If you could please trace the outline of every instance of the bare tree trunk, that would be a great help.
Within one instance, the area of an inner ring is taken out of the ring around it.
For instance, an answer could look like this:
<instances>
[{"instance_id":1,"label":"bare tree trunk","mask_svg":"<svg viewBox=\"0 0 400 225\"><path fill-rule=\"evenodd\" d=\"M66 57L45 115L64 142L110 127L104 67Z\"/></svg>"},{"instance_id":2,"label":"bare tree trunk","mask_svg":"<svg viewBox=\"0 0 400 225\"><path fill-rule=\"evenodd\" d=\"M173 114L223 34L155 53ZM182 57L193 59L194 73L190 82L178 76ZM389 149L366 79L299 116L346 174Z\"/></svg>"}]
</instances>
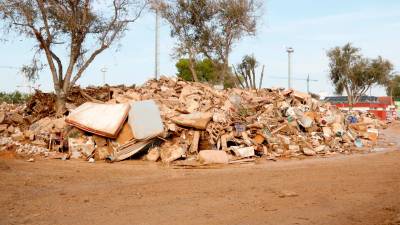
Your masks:
<instances>
[{"instance_id":1,"label":"bare tree trunk","mask_svg":"<svg viewBox=\"0 0 400 225\"><path fill-rule=\"evenodd\" d=\"M193 58L193 54L190 50L189 55L189 68L191 72L192 76L194 82L199 82L196 70L195 69L195 60Z\"/></svg>"},{"instance_id":2,"label":"bare tree trunk","mask_svg":"<svg viewBox=\"0 0 400 225\"><path fill-rule=\"evenodd\" d=\"M220 81L222 85L225 85L225 81L228 74L228 70L229 66L228 61L227 59L224 59L222 67L222 69L220 77Z\"/></svg>"},{"instance_id":3,"label":"bare tree trunk","mask_svg":"<svg viewBox=\"0 0 400 225\"><path fill-rule=\"evenodd\" d=\"M264 75L264 71L265 65L263 65L261 74L259 84L259 90L261 90L262 86L263 79Z\"/></svg>"},{"instance_id":4,"label":"bare tree trunk","mask_svg":"<svg viewBox=\"0 0 400 225\"><path fill-rule=\"evenodd\" d=\"M226 45L225 50L223 56L223 67L221 75L221 84L223 85L225 84L225 80L228 74L229 64L229 47L230 46Z\"/></svg>"},{"instance_id":5,"label":"bare tree trunk","mask_svg":"<svg viewBox=\"0 0 400 225\"><path fill-rule=\"evenodd\" d=\"M245 87L241 79L241 78L238 73L234 65L232 65L232 67L233 69L238 82L240 84L241 88L243 88L244 90Z\"/></svg>"},{"instance_id":6,"label":"bare tree trunk","mask_svg":"<svg viewBox=\"0 0 400 225\"><path fill-rule=\"evenodd\" d=\"M349 107L349 109L353 109L354 100L353 97L353 93L346 84L345 86L345 90L347 95Z\"/></svg>"},{"instance_id":7,"label":"bare tree trunk","mask_svg":"<svg viewBox=\"0 0 400 225\"><path fill-rule=\"evenodd\" d=\"M250 70L252 74L252 81L253 81L252 85L252 89L257 89L256 84L256 77L255 68L251 68L251 70Z\"/></svg>"},{"instance_id":8,"label":"bare tree trunk","mask_svg":"<svg viewBox=\"0 0 400 225\"><path fill-rule=\"evenodd\" d=\"M66 101L66 92L65 94L63 90L60 91L62 92L56 93L56 115L58 116L62 116L66 111L66 105L65 107Z\"/></svg>"}]
</instances>

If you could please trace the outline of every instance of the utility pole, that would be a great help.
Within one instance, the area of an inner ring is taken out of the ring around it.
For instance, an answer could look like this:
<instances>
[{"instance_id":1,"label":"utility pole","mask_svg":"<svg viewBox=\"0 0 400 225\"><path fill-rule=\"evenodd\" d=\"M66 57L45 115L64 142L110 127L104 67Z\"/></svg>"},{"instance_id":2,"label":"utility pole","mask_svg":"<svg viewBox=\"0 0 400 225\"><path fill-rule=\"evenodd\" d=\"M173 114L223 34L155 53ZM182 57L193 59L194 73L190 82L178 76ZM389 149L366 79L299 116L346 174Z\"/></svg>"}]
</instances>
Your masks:
<instances>
[{"instance_id":1,"label":"utility pole","mask_svg":"<svg viewBox=\"0 0 400 225\"><path fill-rule=\"evenodd\" d=\"M291 78L292 74L290 73L292 73L291 69L292 71L291 66L291 56L294 51L295 50L291 47L288 47L286 50L288 54L288 89L292 88L291 87Z\"/></svg>"},{"instance_id":2,"label":"utility pole","mask_svg":"<svg viewBox=\"0 0 400 225\"><path fill-rule=\"evenodd\" d=\"M160 18L159 11L159 4L158 0L155 0L154 3L155 15L156 17L155 22L156 20L155 29L155 79L158 79L159 77L159 16Z\"/></svg>"},{"instance_id":3,"label":"utility pole","mask_svg":"<svg viewBox=\"0 0 400 225\"><path fill-rule=\"evenodd\" d=\"M310 82L318 82L318 80L314 79L310 79L309 73L307 77L308 78L291 78L291 80L293 80L306 81L307 83L307 92L310 93L309 91L310 87ZM270 79L287 79L287 77L283 77L282 75L282 77L276 76L269 76Z\"/></svg>"},{"instance_id":4,"label":"utility pole","mask_svg":"<svg viewBox=\"0 0 400 225\"><path fill-rule=\"evenodd\" d=\"M103 85L107 84L106 83L106 80L105 82L106 77L107 67L104 66L100 71L103 73Z\"/></svg>"}]
</instances>

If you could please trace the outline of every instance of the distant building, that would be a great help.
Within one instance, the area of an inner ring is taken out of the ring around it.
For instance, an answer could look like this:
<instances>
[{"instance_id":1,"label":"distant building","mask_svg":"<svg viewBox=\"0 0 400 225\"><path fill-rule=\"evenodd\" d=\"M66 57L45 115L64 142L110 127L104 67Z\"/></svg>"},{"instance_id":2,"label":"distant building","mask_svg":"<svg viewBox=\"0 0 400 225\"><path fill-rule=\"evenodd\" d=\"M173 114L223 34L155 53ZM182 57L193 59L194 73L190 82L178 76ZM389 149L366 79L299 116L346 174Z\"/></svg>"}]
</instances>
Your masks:
<instances>
[{"instance_id":1,"label":"distant building","mask_svg":"<svg viewBox=\"0 0 400 225\"><path fill-rule=\"evenodd\" d=\"M363 111L367 111L374 114L377 117L383 120L392 120L398 118L398 112L396 111L396 107L392 97L386 96L381 97L369 96L362 96L359 102L353 104L352 110ZM343 110L350 110L350 105L348 104L348 100L347 96L329 96L324 99L324 101L329 102L339 108ZM399 106L400 108L400 101Z\"/></svg>"},{"instance_id":2,"label":"distant building","mask_svg":"<svg viewBox=\"0 0 400 225\"><path fill-rule=\"evenodd\" d=\"M348 103L348 97L346 96L327 96L329 97L325 97L324 101L332 103ZM361 96L360 102L366 103L364 102L378 103L378 97L370 96Z\"/></svg>"}]
</instances>

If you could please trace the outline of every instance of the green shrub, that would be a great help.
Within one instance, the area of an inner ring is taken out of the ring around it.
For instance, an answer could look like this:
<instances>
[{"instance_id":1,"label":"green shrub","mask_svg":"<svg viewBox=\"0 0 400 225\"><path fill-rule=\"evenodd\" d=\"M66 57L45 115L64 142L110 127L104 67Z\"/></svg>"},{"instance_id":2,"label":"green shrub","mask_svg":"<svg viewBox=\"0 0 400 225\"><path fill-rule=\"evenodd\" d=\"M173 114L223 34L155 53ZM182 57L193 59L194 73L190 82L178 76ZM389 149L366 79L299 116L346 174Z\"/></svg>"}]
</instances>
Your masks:
<instances>
[{"instance_id":1,"label":"green shrub","mask_svg":"<svg viewBox=\"0 0 400 225\"><path fill-rule=\"evenodd\" d=\"M27 99L31 96L28 94L22 93L18 91L17 91L10 93L0 92L0 103L4 103L2 102L17 104L23 103L27 101Z\"/></svg>"}]
</instances>

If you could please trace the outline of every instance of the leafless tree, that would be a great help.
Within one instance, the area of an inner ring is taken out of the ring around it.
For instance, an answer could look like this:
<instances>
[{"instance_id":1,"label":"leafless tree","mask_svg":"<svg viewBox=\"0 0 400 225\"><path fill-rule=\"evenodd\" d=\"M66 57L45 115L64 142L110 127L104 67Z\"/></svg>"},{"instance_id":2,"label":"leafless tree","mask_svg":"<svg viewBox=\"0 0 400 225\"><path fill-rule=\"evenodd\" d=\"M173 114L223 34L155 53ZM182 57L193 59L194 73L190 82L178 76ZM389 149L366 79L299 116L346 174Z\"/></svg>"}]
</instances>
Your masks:
<instances>
[{"instance_id":1,"label":"leafless tree","mask_svg":"<svg viewBox=\"0 0 400 225\"><path fill-rule=\"evenodd\" d=\"M140 15L146 4L146 2L138 0L107 0L102 1L86 0L2 0L0 3L0 16L3 20L4 30L8 32L16 32L20 35L36 40L36 47L40 53L44 54L51 73L52 78L57 99L57 114L62 114L65 110L65 102L70 90L82 76L84 72L97 56L122 37L127 28L128 24L134 22ZM62 51L67 51L65 55L69 57L63 57Z\"/></svg>"}]
</instances>

